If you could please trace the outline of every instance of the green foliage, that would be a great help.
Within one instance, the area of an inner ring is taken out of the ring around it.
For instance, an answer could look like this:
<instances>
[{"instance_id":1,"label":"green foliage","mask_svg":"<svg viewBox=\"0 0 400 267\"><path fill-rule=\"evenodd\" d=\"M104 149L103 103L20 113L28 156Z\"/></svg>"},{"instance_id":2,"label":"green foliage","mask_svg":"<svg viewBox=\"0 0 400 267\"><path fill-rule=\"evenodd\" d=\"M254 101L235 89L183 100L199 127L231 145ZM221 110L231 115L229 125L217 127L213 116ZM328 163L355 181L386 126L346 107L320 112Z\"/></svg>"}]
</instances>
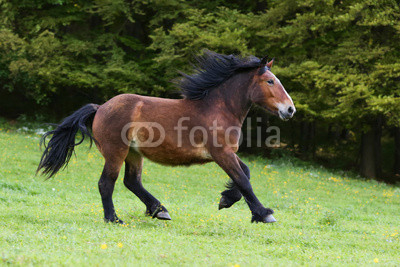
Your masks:
<instances>
[{"instance_id":1,"label":"green foliage","mask_svg":"<svg viewBox=\"0 0 400 267\"><path fill-rule=\"evenodd\" d=\"M182 12L183 17L182 22L175 23L170 30L163 27L156 28L151 36L153 41L150 48L160 52L154 59L165 72L166 78L171 78L176 77L176 69L186 70L190 70L189 61L204 48L228 54L232 53L248 55L254 54L255 50L250 45L251 33L247 31L246 24L249 20L249 16L243 14L236 10L232 10L222 7L211 13L204 9L196 9L190 8ZM174 69L169 67L174 65Z\"/></svg>"},{"instance_id":2,"label":"green foliage","mask_svg":"<svg viewBox=\"0 0 400 267\"><path fill-rule=\"evenodd\" d=\"M311 120L316 118L342 122L350 126L358 127L354 120L381 114L388 118L388 124L399 125L398 101L399 52L396 48L399 42L400 20L399 4L395 1L376 0L362 1L297 1L293 0L271 1L266 3L218 1L214 3L203 4L173 0L167 1L102 1L66 0L18 1L2 0L0 41L1 69L0 76L5 87L12 91L14 87L26 88L25 92L39 103L44 104L51 102L54 95L75 92L82 94L96 94L96 98L105 100L120 92L132 92L163 96L171 94L176 89L168 82L177 77L176 70L187 70L192 57L204 48L223 53L264 55L267 51L277 57L281 68L277 71L285 80L295 97L298 110Z\"/></svg>"},{"instance_id":3,"label":"green foliage","mask_svg":"<svg viewBox=\"0 0 400 267\"><path fill-rule=\"evenodd\" d=\"M68 94L76 92L82 95L95 93L95 97L105 100L120 92L134 91L138 93L146 93L147 78L138 63L127 57L127 53L119 43L118 34L115 29L107 27L126 13L121 14L117 13L125 7L122 2L108 1L100 1L90 7L90 2L80 1L50 1L34 7L27 2L20 2L4 1L3 5L11 6L14 13L4 11L2 15L7 16L8 20L4 19L3 27L0 32L0 52L2 65L6 65L4 69L9 72L9 78L15 83L7 84L12 90L12 86L26 87L25 93L39 103L44 104L50 103L55 94ZM23 19L16 15L23 11L27 13ZM98 24L97 19L105 22ZM19 27L12 27L15 23ZM127 20L133 21L128 16Z\"/></svg>"}]
</instances>

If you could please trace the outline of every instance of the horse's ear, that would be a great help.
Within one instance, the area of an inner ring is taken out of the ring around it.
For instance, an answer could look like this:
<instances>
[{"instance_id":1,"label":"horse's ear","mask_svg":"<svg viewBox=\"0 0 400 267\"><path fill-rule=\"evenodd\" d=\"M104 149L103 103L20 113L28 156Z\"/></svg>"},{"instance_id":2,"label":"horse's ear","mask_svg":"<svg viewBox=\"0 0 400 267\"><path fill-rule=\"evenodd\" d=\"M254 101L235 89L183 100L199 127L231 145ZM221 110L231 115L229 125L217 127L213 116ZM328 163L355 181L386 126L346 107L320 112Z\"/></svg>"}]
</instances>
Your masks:
<instances>
[{"instance_id":1,"label":"horse's ear","mask_svg":"<svg viewBox=\"0 0 400 267\"><path fill-rule=\"evenodd\" d=\"M273 67L272 66L274 61L274 58L265 65L269 68Z\"/></svg>"},{"instance_id":2,"label":"horse's ear","mask_svg":"<svg viewBox=\"0 0 400 267\"><path fill-rule=\"evenodd\" d=\"M260 65L263 66L265 66L267 64L268 60L268 56L264 56L261 60L261 61Z\"/></svg>"}]
</instances>

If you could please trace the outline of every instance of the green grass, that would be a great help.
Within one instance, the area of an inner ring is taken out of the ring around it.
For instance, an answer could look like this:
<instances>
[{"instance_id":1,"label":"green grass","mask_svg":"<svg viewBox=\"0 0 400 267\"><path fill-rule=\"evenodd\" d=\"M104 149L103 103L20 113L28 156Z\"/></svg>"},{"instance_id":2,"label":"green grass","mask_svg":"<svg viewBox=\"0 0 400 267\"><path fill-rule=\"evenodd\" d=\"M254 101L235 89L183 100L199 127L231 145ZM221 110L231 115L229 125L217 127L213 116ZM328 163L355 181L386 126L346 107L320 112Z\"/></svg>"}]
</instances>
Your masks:
<instances>
[{"instance_id":1,"label":"green grass","mask_svg":"<svg viewBox=\"0 0 400 267\"><path fill-rule=\"evenodd\" d=\"M129 225L121 226L104 223L100 198L97 188L97 182L102 169L103 159L95 148L88 150L87 143L77 148L77 158L72 159L68 168L60 173L53 179L46 181L41 177L35 177L34 173L40 157L39 137L33 134L7 133L4 129L0 131L0 264L33 265L136 265L203 265L230 266L238 264L243 266L288 265L399 265L400 189L372 181L363 181L347 173L333 172L316 166L304 165L293 159L272 160L251 158L243 158L251 169L253 188L263 204L274 209L277 224L250 224L251 214L243 200L228 209L217 211L220 194L228 177L214 164L176 168L164 167L145 160L143 177L145 187L167 207L173 220L168 222L156 220L144 216L145 207L134 195L123 186L122 177L118 180L114 194L114 201L118 215Z\"/></svg>"}]
</instances>

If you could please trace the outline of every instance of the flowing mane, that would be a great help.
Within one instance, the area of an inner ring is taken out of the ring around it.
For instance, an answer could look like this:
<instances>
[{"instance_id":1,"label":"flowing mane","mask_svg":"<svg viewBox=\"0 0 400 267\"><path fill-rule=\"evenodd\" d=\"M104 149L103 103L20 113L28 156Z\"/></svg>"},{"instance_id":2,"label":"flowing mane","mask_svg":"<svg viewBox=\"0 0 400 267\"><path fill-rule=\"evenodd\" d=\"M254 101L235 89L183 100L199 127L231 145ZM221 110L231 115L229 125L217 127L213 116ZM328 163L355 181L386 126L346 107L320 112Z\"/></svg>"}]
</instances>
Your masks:
<instances>
[{"instance_id":1,"label":"flowing mane","mask_svg":"<svg viewBox=\"0 0 400 267\"><path fill-rule=\"evenodd\" d=\"M221 84L237 72L259 67L261 63L260 59L254 56L242 57L231 55L225 55L206 50L203 55L195 58L197 62L194 66L194 74L190 75L181 72L179 73L183 76L178 83L178 85L184 98L195 100L203 99L212 89Z\"/></svg>"}]
</instances>

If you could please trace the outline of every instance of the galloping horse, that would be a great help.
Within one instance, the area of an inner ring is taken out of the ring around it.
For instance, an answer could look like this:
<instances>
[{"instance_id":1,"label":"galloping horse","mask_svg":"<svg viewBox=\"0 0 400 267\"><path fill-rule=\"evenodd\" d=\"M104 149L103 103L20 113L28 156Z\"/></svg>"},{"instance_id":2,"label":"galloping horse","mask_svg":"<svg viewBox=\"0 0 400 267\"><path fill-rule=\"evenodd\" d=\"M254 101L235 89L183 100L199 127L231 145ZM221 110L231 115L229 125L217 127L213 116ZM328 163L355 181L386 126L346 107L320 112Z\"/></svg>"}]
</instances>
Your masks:
<instances>
[{"instance_id":1,"label":"galloping horse","mask_svg":"<svg viewBox=\"0 0 400 267\"><path fill-rule=\"evenodd\" d=\"M87 104L65 119L56 129L45 134L42 143L48 135L52 136L42 156L37 170L50 177L56 174L62 167L66 167L76 145L80 144L86 136L95 141L97 147L105 159L105 165L98 184L104 210L105 222L124 223L116 215L112 199L115 182L125 161L124 185L130 190L146 205L146 214L162 220L171 220L170 216L166 208L151 194L143 187L141 176L144 157L161 164L170 166L200 164L214 161L226 172L231 179L220 200L219 209L230 207L243 196L252 213L252 222L272 223L276 221L272 215L274 211L263 206L254 193L250 181L250 170L236 154L239 144L241 126L253 102L284 120L291 118L296 111L292 100L277 77L271 71L273 60L268 62L267 58L245 57L218 54L210 51L205 51L204 55L197 57L197 64L193 75L183 74L179 83L184 99L167 99L129 94L118 95L102 105ZM75 144L75 136L79 130L82 134L82 140ZM86 125L92 121L92 135Z\"/></svg>"}]
</instances>

